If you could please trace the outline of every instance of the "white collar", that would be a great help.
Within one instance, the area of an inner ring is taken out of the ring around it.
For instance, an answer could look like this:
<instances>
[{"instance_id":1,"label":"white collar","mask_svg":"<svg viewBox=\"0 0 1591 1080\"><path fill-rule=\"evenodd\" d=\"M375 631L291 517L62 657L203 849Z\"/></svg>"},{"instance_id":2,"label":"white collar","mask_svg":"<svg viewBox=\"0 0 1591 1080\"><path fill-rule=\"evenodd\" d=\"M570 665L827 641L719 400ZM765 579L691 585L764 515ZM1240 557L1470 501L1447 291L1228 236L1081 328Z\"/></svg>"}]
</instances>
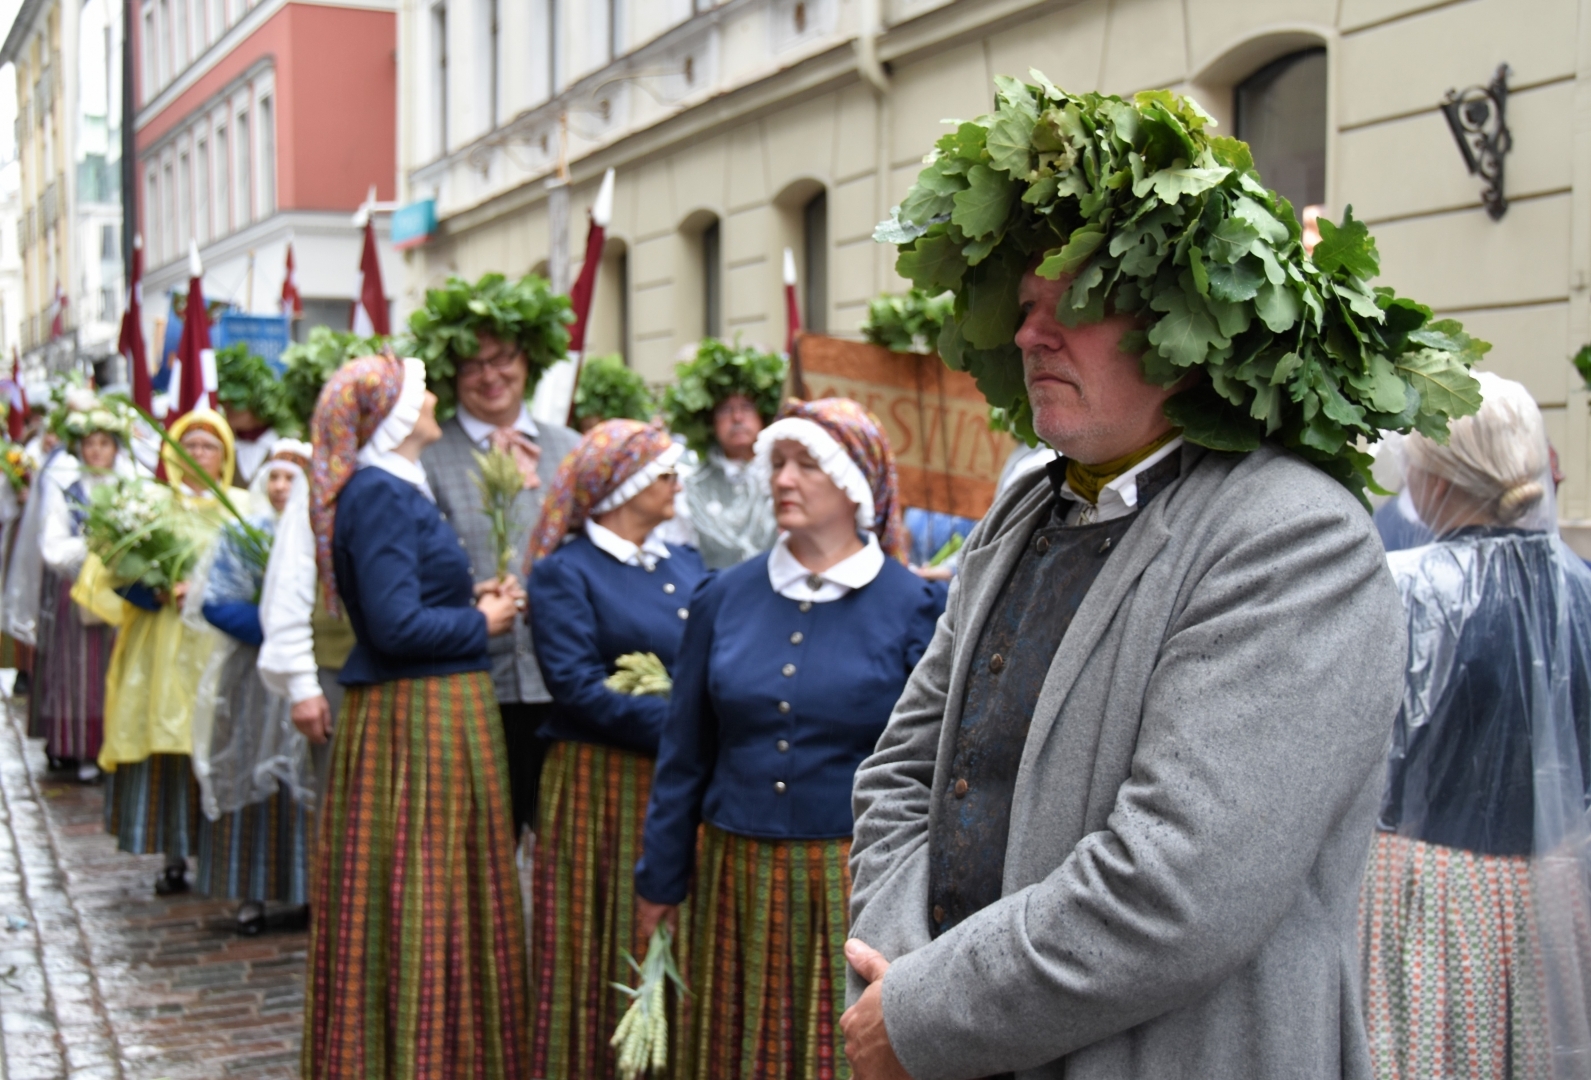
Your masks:
<instances>
[{"instance_id":1,"label":"white collar","mask_svg":"<svg viewBox=\"0 0 1591 1080\"><path fill-rule=\"evenodd\" d=\"M394 450L376 451L371 443L367 443L358 453L357 462L360 469L375 467L415 486L430 501L435 502L435 496L430 488L423 468L418 464L399 454Z\"/></svg>"},{"instance_id":2,"label":"white collar","mask_svg":"<svg viewBox=\"0 0 1591 1080\"><path fill-rule=\"evenodd\" d=\"M640 566L650 570L655 567L659 560L671 557L668 546L654 534L649 534L639 546L625 539L614 532L588 519L585 525L585 534L594 545L623 564L633 566Z\"/></svg>"},{"instance_id":3,"label":"white collar","mask_svg":"<svg viewBox=\"0 0 1591 1080\"><path fill-rule=\"evenodd\" d=\"M767 566L770 584L776 593L790 599L823 603L840 599L852 591L870 584L880 574L885 562L885 556L875 534L866 532L864 548L816 575L797 560L789 550L789 533L783 532L771 550Z\"/></svg>"},{"instance_id":4,"label":"white collar","mask_svg":"<svg viewBox=\"0 0 1591 1080\"><path fill-rule=\"evenodd\" d=\"M1100 490L1096 509L1074 492L1068 482L1061 485L1060 495L1080 505L1072 510L1079 520L1093 508L1093 514L1087 518L1092 522L1103 522L1126 516L1136 508L1139 500L1138 476L1182 447L1184 439L1178 435L1146 458L1106 484Z\"/></svg>"},{"instance_id":5,"label":"white collar","mask_svg":"<svg viewBox=\"0 0 1591 1080\"><path fill-rule=\"evenodd\" d=\"M709 449L708 458L709 464L713 465L720 469L731 482L737 482L748 468L753 467L756 463L755 457L749 460L730 460L716 445Z\"/></svg>"},{"instance_id":6,"label":"white collar","mask_svg":"<svg viewBox=\"0 0 1591 1080\"><path fill-rule=\"evenodd\" d=\"M497 429L497 427L475 416L460 404L456 414L462 428L469 439L478 446L486 443ZM518 415L511 427L534 440L539 438L539 430L528 409L523 403Z\"/></svg>"}]
</instances>

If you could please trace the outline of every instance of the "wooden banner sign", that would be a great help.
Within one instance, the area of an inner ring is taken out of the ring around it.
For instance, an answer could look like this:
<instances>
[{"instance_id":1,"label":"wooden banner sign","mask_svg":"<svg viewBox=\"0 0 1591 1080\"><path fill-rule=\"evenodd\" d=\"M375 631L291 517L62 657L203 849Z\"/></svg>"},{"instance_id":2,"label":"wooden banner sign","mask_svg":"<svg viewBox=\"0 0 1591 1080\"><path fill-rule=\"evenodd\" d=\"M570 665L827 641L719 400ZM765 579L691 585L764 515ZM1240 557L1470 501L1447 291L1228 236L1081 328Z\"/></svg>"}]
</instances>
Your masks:
<instances>
[{"instance_id":1,"label":"wooden banner sign","mask_svg":"<svg viewBox=\"0 0 1591 1080\"><path fill-rule=\"evenodd\" d=\"M997 480L1005 460L1018 443L1009 435L988 429L988 405L969 374L949 370L937 356L896 353L879 346L813 334L802 334L798 340L799 376L805 383L806 398L847 397L863 403L884 425L896 458L903 504L977 519L984 515L993 501Z\"/></svg>"}]
</instances>

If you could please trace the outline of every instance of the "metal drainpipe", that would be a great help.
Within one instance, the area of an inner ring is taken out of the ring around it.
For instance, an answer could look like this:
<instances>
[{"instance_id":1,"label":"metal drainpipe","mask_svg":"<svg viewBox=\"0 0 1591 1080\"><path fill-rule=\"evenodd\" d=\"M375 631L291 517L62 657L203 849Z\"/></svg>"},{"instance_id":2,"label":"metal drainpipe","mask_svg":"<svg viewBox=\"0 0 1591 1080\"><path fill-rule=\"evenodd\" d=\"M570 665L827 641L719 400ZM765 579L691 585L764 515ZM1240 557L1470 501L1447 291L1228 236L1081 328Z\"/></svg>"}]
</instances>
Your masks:
<instances>
[{"instance_id":1,"label":"metal drainpipe","mask_svg":"<svg viewBox=\"0 0 1591 1080\"><path fill-rule=\"evenodd\" d=\"M887 95L890 89L888 77L878 55L877 42L883 31L882 7L884 0L860 0L861 29L854 42L858 72L880 95Z\"/></svg>"}]
</instances>

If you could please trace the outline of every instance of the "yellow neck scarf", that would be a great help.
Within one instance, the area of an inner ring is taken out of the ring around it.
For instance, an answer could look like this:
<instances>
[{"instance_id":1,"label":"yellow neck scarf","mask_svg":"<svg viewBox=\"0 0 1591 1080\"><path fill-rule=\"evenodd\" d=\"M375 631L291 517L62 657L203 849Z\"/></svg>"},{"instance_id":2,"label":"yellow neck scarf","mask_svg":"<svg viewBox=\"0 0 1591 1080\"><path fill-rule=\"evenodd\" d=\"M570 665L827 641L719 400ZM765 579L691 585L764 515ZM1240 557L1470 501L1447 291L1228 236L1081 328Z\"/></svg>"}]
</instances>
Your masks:
<instances>
[{"instance_id":1,"label":"yellow neck scarf","mask_svg":"<svg viewBox=\"0 0 1591 1080\"><path fill-rule=\"evenodd\" d=\"M1091 504L1097 504L1099 492L1107 484L1150 456L1180 434L1181 428L1173 428L1146 446L1114 460L1094 465L1087 465L1071 459L1067 459L1066 474L1067 482L1073 492Z\"/></svg>"}]
</instances>

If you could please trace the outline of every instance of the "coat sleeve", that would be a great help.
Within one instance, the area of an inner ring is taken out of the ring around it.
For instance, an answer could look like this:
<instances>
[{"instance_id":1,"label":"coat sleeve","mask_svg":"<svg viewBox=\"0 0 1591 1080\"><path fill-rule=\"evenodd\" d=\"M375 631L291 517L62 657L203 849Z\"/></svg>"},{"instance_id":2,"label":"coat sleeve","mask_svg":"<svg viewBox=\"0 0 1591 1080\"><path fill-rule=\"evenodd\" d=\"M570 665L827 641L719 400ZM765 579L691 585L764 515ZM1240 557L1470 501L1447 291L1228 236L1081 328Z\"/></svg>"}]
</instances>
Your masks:
<instances>
[{"instance_id":1,"label":"coat sleeve","mask_svg":"<svg viewBox=\"0 0 1591 1080\"><path fill-rule=\"evenodd\" d=\"M1034 1068L1201 999L1259 952L1318 872L1322 849L1347 814L1373 805L1393 715L1401 695L1405 650L1401 607L1369 520L1344 498L1324 505L1262 494L1198 540L1204 569L1189 580L1165 630L1145 695L1130 776L1119 788L1105 828L1085 836L1045 879L1005 896L930 943L896 960L883 981L885 1023L900 1060L917 1080L945 1080ZM868 823L873 848L907 831ZM926 815L926 787L911 806ZM889 891L868 876L861 882L879 894ZM1362 862L1339 870L1357 878Z\"/></svg>"},{"instance_id":2,"label":"coat sleeve","mask_svg":"<svg viewBox=\"0 0 1591 1080\"><path fill-rule=\"evenodd\" d=\"M717 759L719 724L709 690L710 662L716 617L722 603L723 591L713 574L699 583L690 604L690 615L673 677L668 716L660 740L640 859L635 870L636 894L656 903L677 904L685 899L693 866L702 803Z\"/></svg>"},{"instance_id":3,"label":"coat sleeve","mask_svg":"<svg viewBox=\"0 0 1591 1080\"><path fill-rule=\"evenodd\" d=\"M202 612L206 620L218 629L248 646L259 646L263 638L258 605L245 601L226 601L222 602L208 602L202 605Z\"/></svg>"},{"instance_id":4,"label":"coat sleeve","mask_svg":"<svg viewBox=\"0 0 1591 1080\"><path fill-rule=\"evenodd\" d=\"M488 652L487 618L473 606L427 607L421 602L419 529L401 526L413 513L399 499L396 487L388 484L369 484L360 489L355 504L339 506L336 540L352 557L358 568L355 581L360 609L371 637L370 646L380 653L399 659L440 660L473 657Z\"/></svg>"},{"instance_id":5,"label":"coat sleeve","mask_svg":"<svg viewBox=\"0 0 1591 1080\"><path fill-rule=\"evenodd\" d=\"M583 577L566 560L544 559L534 566L528 590L534 644L543 680L555 701L580 723L590 728L596 740L653 756L670 704L658 696L635 697L608 689L603 682L612 672L599 647L597 629L600 617Z\"/></svg>"},{"instance_id":6,"label":"coat sleeve","mask_svg":"<svg viewBox=\"0 0 1591 1080\"><path fill-rule=\"evenodd\" d=\"M931 937L928 913L928 836L933 778L950 677L955 635L954 619L960 587L959 577L951 585L949 602L911 675L874 752L860 765L853 787L854 834L851 855L853 886L851 898L852 935L865 941L892 960L930 943ZM866 985L848 968L848 997L853 1003Z\"/></svg>"}]
</instances>

